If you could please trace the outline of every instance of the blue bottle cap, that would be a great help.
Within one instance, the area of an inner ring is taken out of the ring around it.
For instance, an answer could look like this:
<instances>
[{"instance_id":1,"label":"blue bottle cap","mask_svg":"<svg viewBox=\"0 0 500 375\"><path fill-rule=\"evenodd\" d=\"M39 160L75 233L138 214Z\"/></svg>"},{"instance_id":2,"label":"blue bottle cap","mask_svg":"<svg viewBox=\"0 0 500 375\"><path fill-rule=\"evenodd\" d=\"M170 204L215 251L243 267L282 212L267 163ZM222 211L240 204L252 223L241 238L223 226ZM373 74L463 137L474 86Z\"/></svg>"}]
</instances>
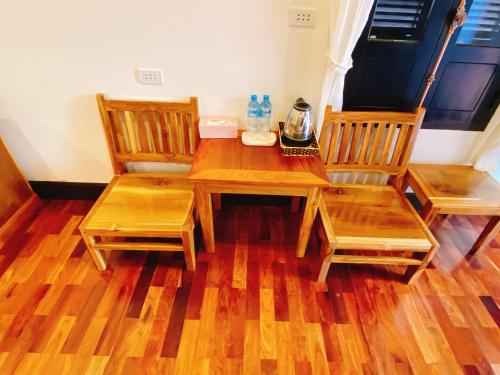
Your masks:
<instances>
[{"instance_id":1,"label":"blue bottle cap","mask_svg":"<svg viewBox=\"0 0 500 375\"><path fill-rule=\"evenodd\" d=\"M263 98L264 101L269 101L269 95L264 95Z\"/></svg>"},{"instance_id":2,"label":"blue bottle cap","mask_svg":"<svg viewBox=\"0 0 500 375\"><path fill-rule=\"evenodd\" d=\"M258 100L257 99L257 95L253 94L251 96L251 100L254 101Z\"/></svg>"}]
</instances>

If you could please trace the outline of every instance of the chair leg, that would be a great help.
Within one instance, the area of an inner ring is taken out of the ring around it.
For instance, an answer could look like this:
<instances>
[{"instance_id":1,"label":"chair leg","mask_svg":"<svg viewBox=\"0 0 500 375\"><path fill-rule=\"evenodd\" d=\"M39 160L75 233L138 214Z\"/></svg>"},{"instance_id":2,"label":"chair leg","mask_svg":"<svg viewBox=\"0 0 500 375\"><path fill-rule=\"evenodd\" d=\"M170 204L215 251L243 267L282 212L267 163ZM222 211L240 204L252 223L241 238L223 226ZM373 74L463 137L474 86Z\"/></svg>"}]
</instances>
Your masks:
<instances>
[{"instance_id":1,"label":"chair leg","mask_svg":"<svg viewBox=\"0 0 500 375\"><path fill-rule=\"evenodd\" d=\"M194 271L196 267L195 243L194 238L194 231L192 230L182 231L182 241L184 249L184 253L187 271Z\"/></svg>"},{"instance_id":2,"label":"chair leg","mask_svg":"<svg viewBox=\"0 0 500 375\"><path fill-rule=\"evenodd\" d=\"M430 201L426 202L428 203L425 203L420 215L422 219L429 228L430 226L436 217L439 213L439 209L434 207Z\"/></svg>"},{"instance_id":3,"label":"chair leg","mask_svg":"<svg viewBox=\"0 0 500 375\"><path fill-rule=\"evenodd\" d=\"M327 242L323 241L321 245L320 252L320 257L322 260L320 267L319 272L317 279L318 282L322 282L326 281L327 274L331 265L331 258L335 251L334 245Z\"/></svg>"},{"instance_id":4,"label":"chair leg","mask_svg":"<svg viewBox=\"0 0 500 375\"><path fill-rule=\"evenodd\" d=\"M407 189L408 188L408 184L407 179L405 175L391 175L388 180L388 184L389 184L400 190L404 193Z\"/></svg>"},{"instance_id":5,"label":"chair leg","mask_svg":"<svg viewBox=\"0 0 500 375\"><path fill-rule=\"evenodd\" d=\"M329 237L327 233L327 229L324 227L325 223L323 220L330 220L327 218L323 218L322 214L322 210L320 206L320 217L316 218L317 234L319 238L320 242L319 256L317 282L323 282L325 281L331 264L331 260L336 248L335 242L329 240Z\"/></svg>"},{"instance_id":6,"label":"chair leg","mask_svg":"<svg viewBox=\"0 0 500 375\"><path fill-rule=\"evenodd\" d=\"M432 259L435 254L440 247L437 245L431 248L429 252L425 253L418 253L418 255L425 254L422 260L422 262L418 267L414 266L408 266L405 274L405 278L408 284L410 285L416 282Z\"/></svg>"},{"instance_id":7,"label":"chair leg","mask_svg":"<svg viewBox=\"0 0 500 375\"><path fill-rule=\"evenodd\" d=\"M406 192L408 188L410 183L409 182L409 173L406 173L403 177L401 181L400 190L404 193Z\"/></svg>"},{"instance_id":8,"label":"chair leg","mask_svg":"<svg viewBox=\"0 0 500 375\"><path fill-rule=\"evenodd\" d=\"M95 240L93 236L89 236L83 231L81 231L82 238L96 267L99 271L103 271L106 269L107 265L105 260L100 251L95 248Z\"/></svg>"}]
</instances>

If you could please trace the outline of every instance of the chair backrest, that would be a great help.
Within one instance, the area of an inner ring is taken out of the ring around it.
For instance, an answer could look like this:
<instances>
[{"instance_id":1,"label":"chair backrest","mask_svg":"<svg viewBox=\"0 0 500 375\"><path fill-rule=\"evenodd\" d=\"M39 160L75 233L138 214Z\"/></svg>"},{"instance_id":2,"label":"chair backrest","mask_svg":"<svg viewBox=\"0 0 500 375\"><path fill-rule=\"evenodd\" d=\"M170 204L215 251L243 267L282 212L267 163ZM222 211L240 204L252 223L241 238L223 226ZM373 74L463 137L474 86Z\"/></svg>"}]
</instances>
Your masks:
<instances>
[{"instance_id":1,"label":"chair backrest","mask_svg":"<svg viewBox=\"0 0 500 375\"><path fill-rule=\"evenodd\" d=\"M197 146L199 142L198 118L198 106L196 97L191 97L189 102L184 103L151 101L113 100L106 99L103 94L97 94L97 101L115 174L120 174L127 171L126 162L160 162L191 163Z\"/></svg>"},{"instance_id":2,"label":"chair backrest","mask_svg":"<svg viewBox=\"0 0 500 375\"><path fill-rule=\"evenodd\" d=\"M333 112L329 105L326 109L320 139L320 147L323 161L328 172L373 172L391 175L400 175L405 173L414 144L425 113L425 108L419 108L416 113L396 112Z\"/></svg>"}]
</instances>

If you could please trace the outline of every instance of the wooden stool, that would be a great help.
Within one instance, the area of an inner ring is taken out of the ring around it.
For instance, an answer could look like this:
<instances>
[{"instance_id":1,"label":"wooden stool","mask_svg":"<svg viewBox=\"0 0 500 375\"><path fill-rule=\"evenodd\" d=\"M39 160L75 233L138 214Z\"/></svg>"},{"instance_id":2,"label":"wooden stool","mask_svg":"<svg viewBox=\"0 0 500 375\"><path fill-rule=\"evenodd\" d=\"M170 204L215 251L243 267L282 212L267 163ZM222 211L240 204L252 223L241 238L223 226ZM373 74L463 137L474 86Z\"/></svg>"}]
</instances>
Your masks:
<instances>
[{"instance_id":1,"label":"wooden stool","mask_svg":"<svg viewBox=\"0 0 500 375\"><path fill-rule=\"evenodd\" d=\"M473 254L484 249L500 230L500 185L486 172L474 170L471 166L415 164L409 166L408 171L404 179L402 188L404 192L408 186L412 188L423 207L421 217L429 227L438 214L479 215L492 215L492 217L472 247L470 254Z\"/></svg>"}]
</instances>

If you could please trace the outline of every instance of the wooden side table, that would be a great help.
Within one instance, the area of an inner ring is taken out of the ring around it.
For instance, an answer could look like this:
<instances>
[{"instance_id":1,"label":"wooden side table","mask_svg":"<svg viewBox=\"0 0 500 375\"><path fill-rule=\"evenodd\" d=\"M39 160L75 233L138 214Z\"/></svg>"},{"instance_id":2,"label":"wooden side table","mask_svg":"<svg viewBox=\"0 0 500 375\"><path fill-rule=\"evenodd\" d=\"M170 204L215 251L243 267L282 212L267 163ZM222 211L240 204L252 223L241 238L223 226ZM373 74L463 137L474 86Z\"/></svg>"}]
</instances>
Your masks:
<instances>
[{"instance_id":1,"label":"wooden side table","mask_svg":"<svg viewBox=\"0 0 500 375\"><path fill-rule=\"evenodd\" d=\"M304 254L318 207L322 188L330 186L328 177L322 162L319 156L311 158L281 156L278 144L268 147L247 146L243 145L240 138L234 139L202 139L196 152L194 161L188 178L195 183L196 204L200 217L206 250L210 253L215 251L212 203L212 193L276 195L307 197L299 233L296 254L301 258Z\"/></svg>"},{"instance_id":2,"label":"wooden side table","mask_svg":"<svg viewBox=\"0 0 500 375\"><path fill-rule=\"evenodd\" d=\"M500 185L488 173L475 170L471 166L445 165L415 164L409 166L402 187L405 191L408 186L412 188L423 207L421 216L425 223L429 226L438 214L479 215L491 215L492 217L472 247L470 255L483 250L493 239L500 229Z\"/></svg>"}]
</instances>

